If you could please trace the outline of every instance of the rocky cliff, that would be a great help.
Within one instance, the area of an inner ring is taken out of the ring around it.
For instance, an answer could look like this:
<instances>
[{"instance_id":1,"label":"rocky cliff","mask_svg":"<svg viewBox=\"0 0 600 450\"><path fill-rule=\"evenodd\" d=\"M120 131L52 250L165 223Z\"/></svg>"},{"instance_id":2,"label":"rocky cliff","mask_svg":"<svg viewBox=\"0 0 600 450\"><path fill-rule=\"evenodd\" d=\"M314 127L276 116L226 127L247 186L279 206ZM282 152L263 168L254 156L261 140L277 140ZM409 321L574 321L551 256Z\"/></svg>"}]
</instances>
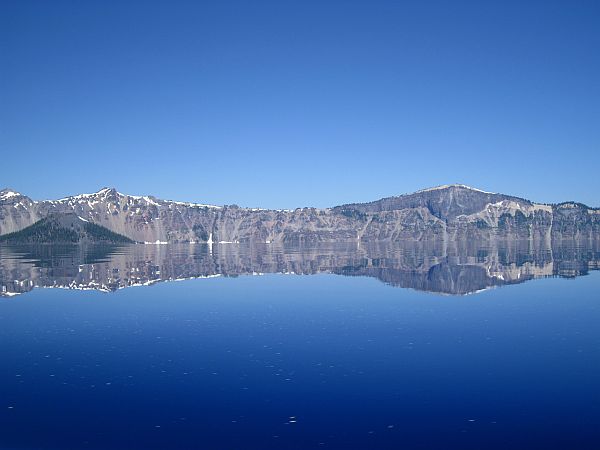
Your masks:
<instances>
[{"instance_id":1,"label":"rocky cliff","mask_svg":"<svg viewBox=\"0 0 600 450\"><path fill-rule=\"evenodd\" d=\"M548 241L555 238L600 239L600 209L573 202L552 205L538 204L522 198L486 192L462 185L447 185L367 203L349 204L326 209L302 208L291 210L274 210L242 208L235 206L218 206L163 200L150 196L134 196L119 193L116 189L105 188L95 193L72 196L57 200L37 201L9 189L0 190L0 235L20 230L52 214L75 214L88 222L100 225L136 241L153 243L172 242L206 242L307 243L353 241L361 242L441 239L452 240L467 238L479 239L502 238Z\"/></svg>"}]
</instances>

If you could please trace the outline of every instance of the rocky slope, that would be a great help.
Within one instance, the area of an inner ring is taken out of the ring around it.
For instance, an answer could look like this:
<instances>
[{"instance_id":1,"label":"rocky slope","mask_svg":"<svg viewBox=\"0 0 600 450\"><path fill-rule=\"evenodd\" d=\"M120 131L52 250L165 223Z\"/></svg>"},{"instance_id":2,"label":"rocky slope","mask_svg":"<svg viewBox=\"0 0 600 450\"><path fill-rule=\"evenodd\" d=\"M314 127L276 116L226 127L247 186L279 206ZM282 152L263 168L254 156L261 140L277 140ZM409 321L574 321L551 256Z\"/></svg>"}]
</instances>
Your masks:
<instances>
[{"instance_id":1,"label":"rocky slope","mask_svg":"<svg viewBox=\"0 0 600 450\"><path fill-rule=\"evenodd\" d=\"M72 196L58 200L36 201L9 189L0 190L0 235L20 230L51 214L75 214L84 219L139 242L209 242L308 243L350 241L362 242L441 239L450 240L465 238L481 239L500 238L548 241L557 238L600 239L600 210L572 202L553 205L537 204L522 198L487 192L461 185L447 185L368 203L351 204L322 209L312 208L300 208L293 210L270 210L243 208L235 206L218 206L162 200L149 196L135 196L122 194L114 189L105 188L95 193Z\"/></svg>"}]
</instances>

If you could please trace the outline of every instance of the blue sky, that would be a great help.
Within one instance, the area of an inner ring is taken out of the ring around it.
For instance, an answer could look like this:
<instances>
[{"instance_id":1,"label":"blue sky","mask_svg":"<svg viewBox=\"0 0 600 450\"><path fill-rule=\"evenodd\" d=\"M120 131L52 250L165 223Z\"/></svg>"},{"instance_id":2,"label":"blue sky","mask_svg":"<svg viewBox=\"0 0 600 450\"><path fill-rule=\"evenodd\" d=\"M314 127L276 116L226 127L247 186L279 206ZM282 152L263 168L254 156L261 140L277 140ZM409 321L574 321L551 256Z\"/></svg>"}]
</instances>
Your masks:
<instances>
[{"instance_id":1,"label":"blue sky","mask_svg":"<svg viewBox=\"0 0 600 450\"><path fill-rule=\"evenodd\" d=\"M460 183L546 202L576 199L600 207L600 3L593 1L404 2L303 1L258 2L4 1L0 7L0 185L12 187L36 199L53 198L114 186L122 192L209 203L267 207L328 206L354 201L367 201L441 184Z\"/></svg>"}]
</instances>

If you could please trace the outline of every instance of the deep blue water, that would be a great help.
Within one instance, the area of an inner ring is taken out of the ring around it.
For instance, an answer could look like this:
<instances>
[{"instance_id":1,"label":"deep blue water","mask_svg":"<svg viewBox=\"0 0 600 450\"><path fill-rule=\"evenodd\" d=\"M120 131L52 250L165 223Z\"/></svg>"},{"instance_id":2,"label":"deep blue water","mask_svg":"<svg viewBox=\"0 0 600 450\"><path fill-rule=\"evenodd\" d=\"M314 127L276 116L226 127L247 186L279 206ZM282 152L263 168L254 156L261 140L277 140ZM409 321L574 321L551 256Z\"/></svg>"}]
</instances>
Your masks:
<instances>
[{"instance_id":1,"label":"deep blue water","mask_svg":"<svg viewBox=\"0 0 600 450\"><path fill-rule=\"evenodd\" d=\"M0 448L66 448L345 449L414 448L432 449L599 448L600 432L600 273L593 272L583 277L539 279L465 296L450 296L393 287L369 277L322 274L301 276L277 274L190 280L123 289L113 293L57 289L35 289L25 295L0 299Z\"/></svg>"}]
</instances>

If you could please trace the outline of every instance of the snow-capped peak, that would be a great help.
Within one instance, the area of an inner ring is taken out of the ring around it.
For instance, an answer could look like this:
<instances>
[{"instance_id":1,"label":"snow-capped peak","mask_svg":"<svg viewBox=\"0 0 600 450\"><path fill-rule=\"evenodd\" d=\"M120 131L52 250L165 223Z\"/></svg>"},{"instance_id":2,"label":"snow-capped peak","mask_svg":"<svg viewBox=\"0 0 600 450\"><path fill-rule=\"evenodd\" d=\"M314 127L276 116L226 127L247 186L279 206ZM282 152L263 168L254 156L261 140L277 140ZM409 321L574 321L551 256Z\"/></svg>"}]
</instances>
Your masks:
<instances>
[{"instance_id":1,"label":"snow-capped peak","mask_svg":"<svg viewBox=\"0 0 600 450\"><path fill-rule=\"evenodd\" d=\"M116 189L112 188L105 187L94 193L88 193L65 197L58 200L59 202L77 199L85 199L95 197L99 197L104 196L104 197L108 194L112 192L117 192Z\"/></svg>"},{"instance_id":2,"label":"snow-capped peak","mask_svg":"<svg viewBox=\"0 0 600 450\"><path fill-rule=\"evenodd\" d=\"M0 191L0 201L8 200L9 199L13 197L21 196L21 194L11 189L7 188Z\"/></svg>"}]
</instances>

